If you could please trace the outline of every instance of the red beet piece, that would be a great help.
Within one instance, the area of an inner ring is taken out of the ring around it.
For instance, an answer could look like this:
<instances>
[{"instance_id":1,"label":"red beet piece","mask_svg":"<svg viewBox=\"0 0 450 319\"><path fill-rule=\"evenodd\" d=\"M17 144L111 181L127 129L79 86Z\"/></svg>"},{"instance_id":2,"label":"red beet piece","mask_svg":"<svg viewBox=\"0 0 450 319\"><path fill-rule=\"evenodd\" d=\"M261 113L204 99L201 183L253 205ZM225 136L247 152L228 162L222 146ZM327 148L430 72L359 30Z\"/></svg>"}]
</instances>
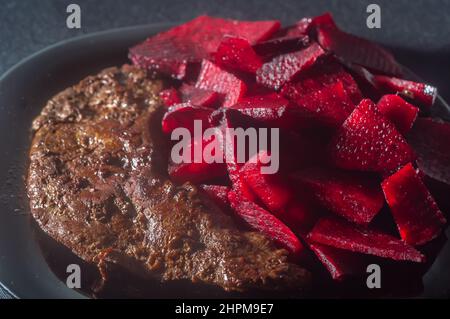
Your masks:
<instances>
[{"instance_id":1,"label":"red beet piece","mask_svg":"<svg viewBox=\"0 0 450 319\"><path fill-rule=\"evenodd\" d=\"M300 50L307 47L310 43L310 38L306 35L290 35L286 34L286 35L279 37L274 38L257 44L253 47L255 52L266 59L274 56Z\"/></svg>"},{"instance_id":2,"label":"red beet piece","mask_svg":"<svg viewBox=\"0 0 450 319\"><path fill-rule=\"evenodd\" d=\"M272 61L264 64L257 72L257 82L275 90L279 89L286 83L292 80L297 76L312 66L320 57L324 56L325 52L318 44L314 43L312 45L298 52L290 53L275 57Z\"/></svg>"},{"instance_id":3,"label":"red beet piece","mask_svg":"<svg viewBox=\"0 0 450 319\"><path fill-rule=\"evenodd\" d=\"M424 262L426 257L413 247L390 235L382 233L378 231L358 226L353 225L345 221L334 218L324 217L317 222L313 229L308 235L308 239L312 242L350 251L368 254L391 259L418 262Z\"/></svg>"},{"instance_id":4,"label":"red beet piece","mask_svg":"<svg viewBox=\"0 0 450 319\"><path fill-rule=\"evenodd\" d=\"M341 281L348 277L361 274L363 271L363 265L361 256L355 253L340 249L315 243L316 244L310 244L309 247L328 271L334 280Z\"/></svg>"},{"instance_id":5,"label":"red beet piece","mask_svg":"<svg viewBox=\"0 0 450 319\"><path fill-rule=\"evenodd\" d=\"M347 33L340 30L332 20L332 16L328 14L314 19L311 23L311 27L316 34L317 40L323 48L334 53L345 62L358 64L379 72L388 74L397 75L402 73L401 67L389 52L372 42L367 40Z\"/></svg>"},{"instance_id":6,"label":"red beet piece","mask_svg":"<svg viewBox=\"0 0 450 319\"><path fill-rule=\"evenodd\" d=\"M355 106L346 92L343 84L340 81L332 85L328 86L295 99L294 101L300 108L304 108L314 115L314 117L320 122L335 127L339 127L347 118L352 112Z\"/></svg>"},{"instance_id":7,"label":"red beet piece","mask_svg":"<svg viewBox=\"0 0 450 319\"><path fill-rule=\"evenodd\" d=\"M372 101L365 99L357 106L338 131L331 143L331 160L337 167L354 170L382 172L391 171L415 159L415 155L412 149L396 129L395 126L376 110L376 107Z\"/></svg>"},{"instance_id":8,"label":"red beet piece","mask_svg":"<svg viewBox=\"0 0 450 319\"><path fill-rule=\"evenodd\" d=\"M427 175L435 179L450 185L450 149L449 145L450 137L450 124L440 120L428 118L418 118L408 135L408 141L412 146L418 155L417 163L419 168Z\"/></svg>"},{"instance_id":9,"label":"red beet piece","mask_svg":"<svg viewBox=\"0 0 450 319\"><path fill-rule=\"evenodd\" d=\"M261 151L250 159L240 170L240 174L245 182L257 196L264 205L277 217L294 229L305 230L310 228L315 220L315 214L309 198L298 196L299 195L289 182L288 179L278 172L268 174L264 174L260 169L268 164L262 164L270 160L268 151Z\"/></svg>"},{"instance_id":10,"label":"red beet piece","mask_svg":"<svg viewBox=\"0 0 450 319\"><path fill-rule=\"evenodd\" d=\"M225 37L220 44L217 51L214 55L216 64L226 69L234 70L252 73L254 74L261 67L263 63L261 58L257 55L250 44L246 39L229 37Z\"/></svg>"},{"instance_id":11,"label":"red beet piece","mask_svg":"<svg viewBox=\"0 0 450 319\"><path fill-rule=\"evenodd\" d=\"M413 124L417 117L419 109L404 100L400 97L396 95L385 95L378 101L377 105L378 111L391 121L402 134L405 134L412 128Z\"/></svg>"},{"instance_id":12,"label":"red beet piece","mask_svg":"<svg viewBox=\"0 0 450 319\"><path fill-rule=\"evenodd\" d=\"M191 21L151 37L142 43L130 49L130 59L137 65L166 74L178 79L183 79L186 74L188 64L198 62L207 57L216 50L223 37L226 35L243 38L249 41L252 45L267 39L279 29L280 25L279 21L254 21L256 22L230 20L205 16L200 16Z\"/></svg>"},{"instance_id":13,"label":"red beet piece","mask_svg":"<svg viewBox=\"0 0 450 319\"><path fill-rule=\"evenodd\" d=\"M382 186L386 199L391 209L392 214L397 225L401 238L406 242L413 245L419 245L427 243L439 235L446 220L435 201L411 163L409 163L392 175L383 181Z\"/></svg>"},{"instance_id":14,"label":"red beet piece","mask_svg":"<svg viewBox=\"0 0 450 319\"><path fill-rule=\"evenodd\" d=\"M294 179L311 189L314 195L320 203L331 211L343 217L352 222L365 225L369 224L384 205L384 198L378 183L376 180L372 180L369 176L363 176L359 174L324 168L311 168L298 172L294 175Z\"/></svg>"},{"instance_id":15,"label":"red beet piece","mask_svg":"<svg viewBox=\"0 0 450 319\"><path fill-rule=\"evenodd\" d=\"M219 94L211 90L207 90L201 89L191 85L185 83L180 87L179 91L181 95L181 98L184 103L189 103L196 106L202 106L209 107L213 106L215 102L219 99Z\"/></svg>"},{"instance_id":16,"label":"red beet piece","mask_svg":"<svg viewBox=\"0 0 450 319\"><path fill-rule=\"evenodd\" d=\"M268 40L255 44L254 48L257 54L266 58L299 50L306 47L310 44L310 38L309 40L307 29L310 22L310 18L303 18L295 24L281 29L277 32Z\"/></svg>"},{"instance_id":17,"label":"red beet piece","mask_svg":"<svg viewBox=\"0 0 450 319\"><path fill-rule=\"evenodd\" d=\"M419 103L428 107L430 107L433 105L437 95L437 89L430 85L406 80L393 77L384 76L380 75L374 75L372 79L374 86L381 90L392 93L398 93Z\"/></svg>"},{"instance_id":18,"label":"red beet piece","mask_svg":"<svg viewBox=\"0 0 450 319\"><path fill-rule=\"evenodd\" d=\"M195 86L200 89L209 90L224 94L225 97L223 103L223 107L228 107L238 102L244 95L246 91L246 84L234 75L224 70L212 62L207 60L203 60L199 76Z\"/></svg>"},{"instance_id":19,"label":"red beet piece","mask_svg":"<svg viewBox=\"0 0 450 319\"><path fill-rule=\"evenodd\" d=\"M200 185L200 187L218 206L224 210L226 210L229 208L228 193L231 189L231 188L227 186L217 185Z\"/></svg>"},{"instance_id":20,"label":"red beet piece","mask_svg":"<svg viewBox=\"0 0 450 319\"><path fill-rule=\"evenodd\" d=\"M178 91L174 88L171 88L161 91L159 95L163 102L165 106L169 107L173 105L181 103L181 100L179 96Z\"/></svg>"},{"instance_id":21,"label":"red beet piece","mask_svg":"<svg viewBox=\"0 0 450 319\"><path fill-rule=\"evenodd\" d=\"M241 218L252 228L259 231L280 246L284 248L295 256L300 256L304 250L304 247L294 233L282 222L263 208L252 202L247 200L235 191L229 191L228 196L232 208L237 215Z\"/></svg>"},{"instance_id":22,"label":"red beet piece","mask_svg":"<svg viewBox=\"0 0 450 319\"><path fill-rule=\"evenodd\" d=\"M355 105L356 105L361 101L362 97L361 91L359 89L357 84L351 75L347 72L344 69L339 63L332 61L325 61L322 63L318 63L306 72L294 82L285 84L281 90L281 94L293 100L298 99L306 95L325 88L326 87L333 85L339 82L342 82L345 91Z\"/></svg>"},{"instance_id":23,"label":"red beet piece","mask_svg":"<svg viewBox=\"0 0 450 319\"><path fill-rule=\"evenodd\" d=\"M221 119L219 124L222 141L222 150L224 157L229 178L232 184L232 188L238 192L244 197L251 201L255 201L256 197L245 182L244 182L240 173L240 169L244 163L239 162L237 155L235 142L234 142L230 132L228 129L238 127L236 119L239 114L236 110L231 109L227 109L220 112Z\"/></svg>"},{"instance_id":24,"label":"red beet piece","mask_svg":"<svg viewBox=\"0 0 450 319\"><path fill-rule=\"evenodd\" d=\"M288 100L275 93L271 93L271 94L252 96L241 99L242 100L230 108L237 110L241 113L259 122L261 122L270 127L291 128L296 125L296 118L295 106L291 104Z\"/></svg>"},{"instance_id":25,"label":"red beet piece","mask_svg":"<svg viewBox=\"0 0 450 319\"><path fill-rule=\"evenodd\" d=\"M180 154L182 157L186 156L188 159L180 163L169 162L168 172L172 180L178 183L190 182L195 183L200 183L220 177L226 176L226 167L224 163L220 163L207 158L195 158L195 148L197 147L201 151L201 155L206 155L202 152L208 144L217 142L212 138L208 140L200 140L192 139L191 143L185 148L186 154ZM212 152L211 156L215 156L215 152Z\"/></svg>"},{"instance_id":26,"label":"red beet piece","mask_svg":"<svg viewBox=\"0 0 450 319\"><path fill-rule=\"evenodd\" d=\"M175 129L181 127L189 129L192 134L194 131L194 120L202 120L202 128L205 129L209 127L209 117L213 111L212 109L203 107L194 106L188 103L184 103L182 104L178 104L170 107L163 117L162 122L162 131L165 133L171 133Z\"/></svg>"}]
</instances>

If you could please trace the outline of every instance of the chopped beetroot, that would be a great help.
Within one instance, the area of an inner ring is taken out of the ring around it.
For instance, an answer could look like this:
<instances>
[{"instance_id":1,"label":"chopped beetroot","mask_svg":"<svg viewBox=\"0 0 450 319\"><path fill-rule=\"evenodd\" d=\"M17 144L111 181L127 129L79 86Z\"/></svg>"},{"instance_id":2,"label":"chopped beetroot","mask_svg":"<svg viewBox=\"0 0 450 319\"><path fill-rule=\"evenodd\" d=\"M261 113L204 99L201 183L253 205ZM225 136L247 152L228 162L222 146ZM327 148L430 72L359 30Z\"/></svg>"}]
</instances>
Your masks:
<instances>
[{"instance_id":1,"label":"chopped beetroot","mask_svg":"<svg viewBox=\"0 0 450 319\"><path fill-rule=\"evenodd\" d=\"M137 65L166 74L178 79L183 79L186 74L187 67L189 63L198 63L215 51L225 35L243 38L249 41L251 45L267 39L279 29L280 25L279 21L258 21L254 22L230 20L205 16L200 16L193 20L152 37L140 44L130 49L130 59Z\"/></svg>"},{"instance_id":2,"label":"chopped beetroot","mask_svg":"<svg viewBox=\"0 0 450 319\"><path fill-rule=\"evenodd\" d=\"M240 173L246 183L261 200L268 209L272 212L282 212L290 201L294 198L294 191L283 177L278 173L266 174L262 173L261 169L267 165L262 163L271 159L267 151L261 151L254 156L240 169Z\"/></svg>"},{"instance_id":3,"label":"chopped beetroot","mask_svg":"<svg viewBox=\"0 0 450 319\"><path fill-rule=\"evenodd\" d=\"M304 35L286 35L280 37L274 38L257 44L253 47L256 53L266 59L277 55L284 54L300 50L310 45L310 40L308 36Z\"/></svg>"},{"instance_id":4,"label":"chopped beetroot","mask_svg":"<svg viewBox=\"0 0 450 319\"><path fill-rule=\"evenodd\" d=\"M215 102L219 99L219 94L211 90L208 90L197 88L194 86L184 83L179 90L183 103L189 103L196 106L202 106L209 107L213 106Z\"/></svg>"},{"instance_id":5,"label":"chopped beetroot","mask_svg":"<svg viewBox=\"0 0 450 319\"><path fill-rule=\"evenodd\" d=\"M394 170L399 167L415 159L415 155L412 149L396 129L395 126L376 110L376 106L372 101L365 99L359 104L337 132L331 144L331 153L332 161L336 166L341 168L365 171L385 172Z\"/></svg>"},{"instance_id":6,"label":"chopped beetroot","mask_svg":"<svg viewBox=\"0 0 450 319\"><path fill-rule=\"evenodd\" d=\"M304 250L304 247L300 241L292 231L282 222L263 208L252 202L247 200L235 191L230 191L228 194L229 201L234 212L248 224L252 228L259 231L275 242L275 243L289 251L289 252L295 256L300 256Z\"/></svg>"},{"instance_id":7,"label":"chopped beetroot","mask_svg":"<svg viewBox=\"0 0 450 319\"><path fill-rule=\"evenodd\" d=\"M173 181L181 184L185 182L200 183L206 182L215 178L226 176L226 165L222 162L218 162L208 158L203 158L203 151L208 144L216 142L214 137L207 140L202 140L192 139L190 144L186 148L183 153L178 155L183 156L183 161L180 163L169 162L168 173ZM197 153L202 156L202 158L196 157L196 148L198 148L201 153ZM215 153L212 152L211 156L214 157Z\"/></svg>"},{"instance_id":8,"label":"chopped beetroot","mask_svg":"<svg viewBox=\"0 0 450 319\"><path fill-rule=\"evenodd\" d=\"M398 93L417 102L429 107L433 105L437 95L437 89L430 85L406 80L393 77L384 76L380 75L374 75L372 80L375 87L381 90L391 93Z\"/></svg>"},{"instance_id":9,"label":"chopped beetroot","mask_svg":"<svg viewBox=\"0 0 450 319\"><path fill-rule=\"evenodd\" d=\"M226 210L229 208L228 193L231 189L231 188L227 186L217 185L200 185L200 187L218 206L224 210Z\"/></svg>"},{"instance_id":10,"label":"chopped beetroot","mask_svg":"<svg viewBox=\"0 0 450 319\"><path fill-rule=\"evenodd\" d=\"M435 179L450 185L450 149L449 145L450 137L450 124L441 120L426 118L418 118L408 135L408 141L412 146L418 155L417 163L419 168L427 175Z\"/></svg>"},{"instance_id":11,"label":"chopped beetroot","mask_svg":"<svg viewBox=\"0 0 450 319\"><path fill-rule=\"evenodd\" d=\"M266 58L273 57L273 56L287 53L300 50L306 47L310 44L310 39L309 39L307 30L311 19L303 18L295 24L281 29L277 32L269 39L265 41L257 43L253 47L257 54Z\"/></svg>"},{"instance_id":12,"label":"chopped beetroot","mask_svg":"<svg viewBox=\"0 0 450 319\"><path fill-rule=\"evenodd\" d=\"M286 83L292 80L297 76L312 66L320 57L324 56L325 52L318 44L314 43L312 45L298 52L290 53L275 57L272 61L264 64L257 72L257 82L275 90L279 89Z\"/></svg>"},{"instance_id":13,"label":"chopped beetroot","mask_svg":"<svg viewBox=\"0 0 450 319\"><path fill-rule=\"evenodd\" d=\"M217 51L214 55L216 64L226 69L234 70L252 73L254 74L261 67L263 63L261 58L257 55L250 44L246 39L229 37L225 37L220 44Z\"/></svg>"},{"instance_id":14,"label":"chopped beetroot","mask_svg":"<svg viewBox=\"0 0 450 319\"><path fill-rule=\"evenodd\" d=\"M446 220L435 201L410 162L394 174L383 181L382 186L386 199L391 209L392 214L397 225L401 238L406 242L413 245L418 245L425 244L439 235Z\"/></svg>"},{"instance_id":15,"label":"chopped beetroot","mask_svg":"<svg viewBox=\"0 0 450 319\"><path fill-rule=\"evenodd\" d=\"M413 247L390 235L382 233L378 231L354 225L336 218L324 217L317 222L313 229L308 235L308 240L312 242L350 251L368 254L391 259L418 262L424 262L426 257Z\"/></svg>"},{"instance_id":16,"label":"chopped beetroot","mask_svg":"<svg viewBox=\"0 0 450 319\"><path fill-rule=\"evenodd\" d=\"M339 82L302 96L294 100L293 100L300 108L304 108L314 115L314 116L319 122L324 123L333 127L339 127L347 118L352 112L355 106L346 92L343 84L339 80Z\"/></svg>"},{"instance_id":17,"label":"chopped beetroot","mask_svg":"<svg viewBox=\"0 0 450 319\"><path fill-rule=\"evenodd\" d=\"M237 111L232 109L228 109L220 113L222 117L220 120L220 132L222 136L222 151L224 155L227 170L230 181L231 181L233 190L237 191L242 196L251 201L255 201L256 198L254 194L244 181L240 173L240 169L244 164L238 161L235 142L229 131L230 128L237 128L236 119Z\"/></svg>"},{"instance_id":18,"label":"chopped beetroot","mask_svg":"<svg viewBox=\"0 0 450 319\"><path fill-rule=\"evenodd\" d=\"M417 117L419 109L404 100L400 97L396 95L385 95L377 102L377 107L378 111L391 121L402 134L405 134L412 128L413 124Z\"/></svg>"},{"instance_id":19,"label":"chopped beetroot","mask_svg":"<svg viewBox=\"0 0 450 319\"><path fill-rule=\"evenodd\" d=\"M288 100L275 93L270 94L246 97L236 104L230 107L236 110L252 119L265 124L270 127L290 128L296 125L297 122L295 116L295 106L291 104Z\"/></svg>"},{"instance_id":20,"label":"chopped beetroot","mask_svg":"<svg viewBox=\"0 0 450 319\"><path fill-rule=\"evenodd\" d=\"M162 120L162 129L164 133L171 133L174 129L182 127L188 129L192 134L194 131L194 120L198 120L202 121L202 128L205 129L209 127L209 117L213 111L212 109L203 107L194 106L188 103L184 103L171 106L165 114Z\"/></svg>"},{"instance_id":21,"label":"chopped beetroot","mask_svg":"<svg viewBox=\"0 0 450 319\"><path fill-rule=\"evenodd\" d=\"M169 107L173 105L181 103L181 100L179 96L178 91L174 88L170 88L162 91L161 91L159 95L165 106Z\"/></svg>"},{"instance_id":22,"label":"chopped beetroot","mask_svg":"<svg viewBox=\"0 0 450 319\"><path fill-rule=\"evenodd\" d=\"M356 105L361 101L362 97L361 91L359 89L357 84L351 75L347 72L344 69L341 65L333 61L325 61L322 63L318 63L313 67L307 71L295 81L284 85L281 91L281 94L293 100L298 99L306 95L325 88L340 82L343 84L345 91L355 105Z\"/></svg>"},{"instance_id":23,"label":"chopped beetroot","mask_svg":"<svg viewBox=\"0 0 450 319\"><path fill-rule=\"evenodd\" d=\"M195 86L201 89L214 91L218 93L224 94L225 97L223 103L223 107L228 107L238 102L244 95L246 91L246 84L234 75L224 70L212 62L203 59L201 70L197 82Z\"/></svg>"},{"instance_id":24,"label":"chopped beetroot","mask_svg":"<svg viewBox=\"0 0 450 319\"><path fill-rule=\"evenodd\" d=\"M373 70L383 73L395 75L402 74L402 69L393 56L387 51L374 43L367 40L347 33L340 30L332 20L332 16L328 14L320 17L316 17L310 24L315 33L318 41L323 48L332 52L347 63L352 63L361 65Z\"/></svg>"},{"instance_id":25,"label":"chopped beetroot","mask_svg":"<svg viewBox=\"0 0 450 319\"><path fill-rule=\"evenodd\" d=\"M371 177L358 174L325 168L309 168L295 174L294 179L311 189L314 195L320 203L331 211L343 217L352 222L365 225L369 224L378 212L380 211L384 204L383 195L379 186L378 182Z\"/></svg>"},{"instance_id":26,"label":"chopped beetroot","mask_svg":"<svg viewBox=\"0 0 450 319\"><path fill-rule=\"evenodd\" d=\"M360 275L363 271L363 265L361 256L355 253L340 249L315 243L309 245L309 247L328 271L334 280L341 281L350 276Z\"/></svg>"},{"instance_id":27,"label":"chopped beetroot","mask_svg":"<svg viewBox=\"0 0 450 319\"><path fill-rule=\"evenodd\" d=\"M289 182L288 179L278 172L268 174L264 174L261 169L268 164L262 164L268 162L270 158L267 151L261 151L253 157L240 169L240 173L246 185L250 187L253 192L269 210L271 212L289 226L295 229L304 230L308 229L312 224L315 219L315 214L312 206L308 198L299 196L299 195Z\"/></svg>"}]
</instances>

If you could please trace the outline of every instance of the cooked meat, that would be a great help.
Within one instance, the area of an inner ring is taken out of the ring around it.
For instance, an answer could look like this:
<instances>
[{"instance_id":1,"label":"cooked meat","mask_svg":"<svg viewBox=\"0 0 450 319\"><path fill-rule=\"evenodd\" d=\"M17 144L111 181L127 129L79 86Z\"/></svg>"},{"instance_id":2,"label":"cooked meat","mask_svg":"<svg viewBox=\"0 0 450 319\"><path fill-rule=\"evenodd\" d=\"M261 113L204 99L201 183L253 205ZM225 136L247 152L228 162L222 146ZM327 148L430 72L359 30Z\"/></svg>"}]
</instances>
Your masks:
<instances>
[{"instance_id":1,"label":"cooked meat","mask_svg":"<svg viewBox=\"0 0 450 319\"><path fill-rule=\"evenodd\" d=\"M307 271L289 261L285 250L276 248L271 241L259 233L242 229L234 219L221 211L190 184L176 185L169 180L166 174L168 148L160 131L161 110L157 96L162 82L148 78L144 71L126 65L121 68L106 69L97 75L88 77L75 86L67 89L51 99L33 123L34 136L30 153L28 188L32 214L42 229L52 237L67 247L87 263L97 265L104 284L117 268L107 265L118 265L120 270L146 279L167 282L187 280L195 283L221 287L228 291L246 291L250 289L302 289L310 278Z\"/></svg>"}]
</instances>

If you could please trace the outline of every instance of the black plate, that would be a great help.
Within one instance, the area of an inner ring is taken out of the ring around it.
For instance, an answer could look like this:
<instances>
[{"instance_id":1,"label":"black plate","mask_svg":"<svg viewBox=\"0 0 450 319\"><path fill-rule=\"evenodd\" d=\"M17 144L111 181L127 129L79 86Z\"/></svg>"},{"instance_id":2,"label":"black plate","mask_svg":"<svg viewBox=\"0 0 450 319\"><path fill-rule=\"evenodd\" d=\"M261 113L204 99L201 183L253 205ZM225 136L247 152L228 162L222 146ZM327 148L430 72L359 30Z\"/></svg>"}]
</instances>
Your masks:
<instances>
[{"instance_id":1,"label":"black plate","mask_svg":"<svg viewBox=\"0 0 450 319\"><path fill-rule=\"evenodd\" d=\"M30 125L33 118L38 115L47 100L63 89L78 82L86 76L107 67L127 63L127 48L150 35L165 29L168 25L148 25L102 32L66 41L48 48L24 60L4 75L0 80L0 148L3 153L1 160L0 180L3 184L0 195L0 297L41 298L85 298L82 294L67 287L50 269L36 240L25 194L24 180L27 164L27 153L30 142ZM446 242L439 256L423 278L424 286L421 297L445 297L450 295L450 244Z\"/></svg>"}]
</instances>

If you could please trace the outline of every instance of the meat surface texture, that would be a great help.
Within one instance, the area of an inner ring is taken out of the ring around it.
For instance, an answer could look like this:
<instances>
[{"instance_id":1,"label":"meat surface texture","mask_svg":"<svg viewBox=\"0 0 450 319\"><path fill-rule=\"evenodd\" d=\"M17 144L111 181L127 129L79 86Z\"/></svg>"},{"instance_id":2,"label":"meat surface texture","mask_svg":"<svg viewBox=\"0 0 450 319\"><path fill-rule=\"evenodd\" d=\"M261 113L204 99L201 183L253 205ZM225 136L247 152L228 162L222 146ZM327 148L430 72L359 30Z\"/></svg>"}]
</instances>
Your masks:
<instances>
[{"instance_id":1,"label":"meat surface texture","mask_svg":"<svg viewBox=\"0 0 450 319\"><path fill-rule=\"evenodd\" d=\"M168 147L161 131L161 110L158 96L163 82L148 77L145 71L126 65L120 68L109 68L94 76L90 76L52 98L33 122L33 139L31 148L27 187L32 214L40 227L53 238L65 246L87 263L97 265L101 279L100 289L116 271L148 280L156 280L163 283L185 281L235 292L254 290L303 290L309 280L309 272L290 262L286 251L278 248L264 235L246 229L206 198L191 184L176 185L166 176Z\"/></svg>"}]
</instances>

